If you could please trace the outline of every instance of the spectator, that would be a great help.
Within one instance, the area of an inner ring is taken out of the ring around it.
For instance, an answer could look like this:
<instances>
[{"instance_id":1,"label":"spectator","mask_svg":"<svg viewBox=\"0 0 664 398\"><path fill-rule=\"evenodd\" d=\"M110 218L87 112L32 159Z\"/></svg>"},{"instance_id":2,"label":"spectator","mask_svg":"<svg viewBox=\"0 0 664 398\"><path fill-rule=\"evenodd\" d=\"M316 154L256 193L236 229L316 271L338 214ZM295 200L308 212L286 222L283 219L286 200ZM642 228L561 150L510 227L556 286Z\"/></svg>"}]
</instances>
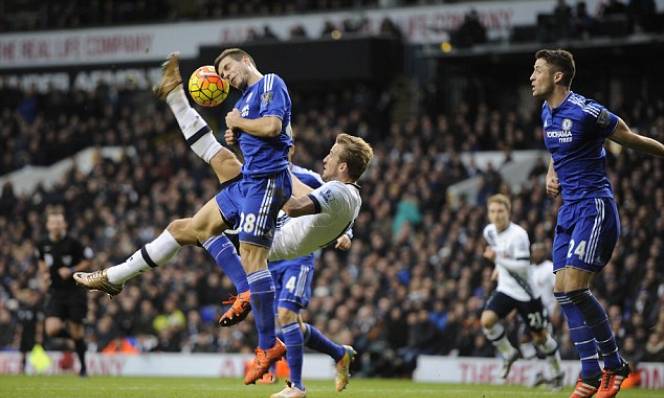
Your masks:
<instances>
[{"instance_id":1,"label":"spectator","mask_svg":"<svg viewBox=\"0 0 664 398\"><path fill-rule=\"evenodd\" d=\"M456 47L463 48L468 48L478 44L483 44L487 42L487 34L486 29L480 20L478 13L474 8L465 15L463 23L459 27L452 35L452 42Z\"/></svg>"}]
</instances>

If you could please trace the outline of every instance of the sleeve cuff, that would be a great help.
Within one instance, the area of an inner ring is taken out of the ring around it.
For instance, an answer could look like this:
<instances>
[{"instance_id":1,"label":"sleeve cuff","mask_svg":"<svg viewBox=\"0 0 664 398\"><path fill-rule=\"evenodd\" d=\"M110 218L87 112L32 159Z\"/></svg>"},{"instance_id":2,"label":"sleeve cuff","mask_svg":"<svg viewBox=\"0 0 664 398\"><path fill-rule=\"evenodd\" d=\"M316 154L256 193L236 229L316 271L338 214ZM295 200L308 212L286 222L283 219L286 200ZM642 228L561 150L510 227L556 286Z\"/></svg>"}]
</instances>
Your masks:
<instances>
[{"instance_id":1,"label":"sleeve cuff","mask_svg":"<svg viewBox=\"0 0 664 398\"><path fill-rule=\"evenodd\" d=\"M310 194L308 194L308 196L312 201L314 205L315 209L315 214L317 214L321 213L322 209L319 201L314 195Z\"/></svg>"}]
</instances>

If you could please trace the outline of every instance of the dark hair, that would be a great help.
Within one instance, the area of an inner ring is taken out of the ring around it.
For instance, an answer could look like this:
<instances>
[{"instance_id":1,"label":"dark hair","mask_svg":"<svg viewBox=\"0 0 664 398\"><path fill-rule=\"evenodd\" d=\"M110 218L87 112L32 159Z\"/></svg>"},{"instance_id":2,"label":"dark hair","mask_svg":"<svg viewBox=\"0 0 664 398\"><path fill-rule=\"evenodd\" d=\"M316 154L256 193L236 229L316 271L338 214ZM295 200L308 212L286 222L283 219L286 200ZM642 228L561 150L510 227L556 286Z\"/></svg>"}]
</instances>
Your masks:
<instances>
[{"instance_id":1,"label":"dark hair","mask_svg":"<svg viewBox=\"0 0 664 398\"><path fill-rule=\"evenodd\" d=\"M540 59L544 59L548 64L552 65L555 71L564 73L561 83L567 87L570 87L575 74L575 63L572 54L568 51L561 49L553 50L547 49L543 49L535 52L535 60Z\"/></svg>"},{"instance_id":2,"label":"dark hair","mask_svg":"<svg viewBox=\"0 0 664 398\"><path fill-rule=\"evenodd\" d=\"M219 56L215 59L214 64L215 70L218 71L218 67L223 58L230 57L239 62L243 57L247 57L254 66L256 66L254 59L245 51L239 48L229 48L221 52Z\"/></svg>"}]
</instances>

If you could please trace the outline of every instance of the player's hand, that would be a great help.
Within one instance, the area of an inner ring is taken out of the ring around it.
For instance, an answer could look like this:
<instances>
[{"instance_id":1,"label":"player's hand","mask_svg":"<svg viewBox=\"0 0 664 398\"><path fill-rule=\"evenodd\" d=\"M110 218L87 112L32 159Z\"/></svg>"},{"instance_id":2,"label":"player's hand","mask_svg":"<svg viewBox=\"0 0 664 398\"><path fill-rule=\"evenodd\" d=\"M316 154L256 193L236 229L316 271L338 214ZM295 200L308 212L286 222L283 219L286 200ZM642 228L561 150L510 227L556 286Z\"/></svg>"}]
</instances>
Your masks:
<instances>
[{"instance_id":1,"label":"player's hand","mask_svg":"<svg viewBox=\"0 0 664 398\"><path fill-rule=\"evenodd\" d=\"M495 281L498 280L498 269L496 268L493 269L491 276L491 281Z\"/></svg>"},{"instance_id":2,"label":"player's hand","mask_svg":"<svg viewBox=\"0 0 664 398\"><path fill-rule=\"evenodd\" d=\"M494 262L496 258L496 253L491 247L487 246L483 254L483 257L490 261Z\"/></svg>"},{"instance_id":3,"label":"player's hand","mask_svg":"<svg viewBox=\"0 0 664 398\"><path fill-rule=\"evenodd\" d=\"M60 276L63 280L65 280L69 279L72 275L72 271L67 267L62 267L58 269L58 272Z\"/></svg>"},{"instance_id":4,"label":"player's hand","mask_svg":"<svg viewBox=\"0 0 664 398\"><path fill-rule=\"evenodd\" d=\"M344 234L338 238L335 245L335 249L343 250L345 251L350 249L352 243L350 238L345 234Z\"/></svg>"},{"instance_id":5,"label":"player's hand","mask_svg":"<svg viewBox=\"0 0 664 398\"><path fill-rule=\"evenodd\" d=\"M232 146L230 145L234 145L237 143L237 139L235 134L231 129L227 129L224 134L224 139L227 145Z\"/></svg>"},{"instance_id":6,"label":"player's hand","mask_svg":"<svg viewBox=\"0 0 664 398\"><path fill-rule=\"evenodd\" d=\"M227 128L231 130L235 129L238 125L238 121L241 119L241 115L238 109L234 108L231 112L228 112L225 118Z\"/></svg>"},{"instance_id":7,"label":"player's hand","mask_svg":"<svg viewBox=\"0 0 664 398\"><path fill-rule=\"evenodd\" d=\"M560 192L560 184L558 179L556 175L551 176L547 175L546 182L546 190L548 195L554 198L558 196Z\"/></svg>"}]
</instances>

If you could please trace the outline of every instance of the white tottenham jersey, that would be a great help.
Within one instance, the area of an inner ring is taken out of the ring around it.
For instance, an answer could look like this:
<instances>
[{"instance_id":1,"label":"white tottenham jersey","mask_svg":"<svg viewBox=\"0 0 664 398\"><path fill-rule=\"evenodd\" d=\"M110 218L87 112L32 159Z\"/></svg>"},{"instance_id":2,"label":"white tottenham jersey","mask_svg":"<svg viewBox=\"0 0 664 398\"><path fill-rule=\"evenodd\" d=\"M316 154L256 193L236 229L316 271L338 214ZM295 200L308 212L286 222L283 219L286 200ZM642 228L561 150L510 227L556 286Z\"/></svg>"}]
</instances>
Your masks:
<instances>
[{"instance_id":1,"label":"white tottenham jersey","mask_svg":"<svg viewBox=\"0 0 664 398\"><path fill-rule=\"evenodd\" d=\"M532 286L530 260L530 244L527 232L517 224L511 223L505 230L498 232L494 224L490 224L485 227L483 233L484 238L492 249L496 252L496 257L495 262L498 272L498 280L497 291L501 292L519 301L528 301L537 297L533 291Z\"/></svg>"},{"instance_id":2,"label":"white tottenham jersey","mask_svg":"<svg viewBox=\"0 0 664 398\"><path fill-rule=\"evenodd\" d=\"M556 300L553 292L555 280L555 276L553 272L553 264L551 260L546 260L539 264L532 265L532 283L534 290L536 296L540 296L544 307L546 308L550 315L556 306Z\"/></svg>"},{"instance_id":3,"label":"white tottenham jersey","mask_svg":"<svg viewBox=\"0 0 664 398\"><path fill-rule=\"evenodd\" d=\"M274 261L299 257L309 254L336 241L338 237L345 233L357 217L361 206L361 198L357 185L345 183L338 181L330 181L311 192L309 196L319 211L315 214L291 218L280 218L269 254L269 260Z\"/></svg>"}]
</instances>

